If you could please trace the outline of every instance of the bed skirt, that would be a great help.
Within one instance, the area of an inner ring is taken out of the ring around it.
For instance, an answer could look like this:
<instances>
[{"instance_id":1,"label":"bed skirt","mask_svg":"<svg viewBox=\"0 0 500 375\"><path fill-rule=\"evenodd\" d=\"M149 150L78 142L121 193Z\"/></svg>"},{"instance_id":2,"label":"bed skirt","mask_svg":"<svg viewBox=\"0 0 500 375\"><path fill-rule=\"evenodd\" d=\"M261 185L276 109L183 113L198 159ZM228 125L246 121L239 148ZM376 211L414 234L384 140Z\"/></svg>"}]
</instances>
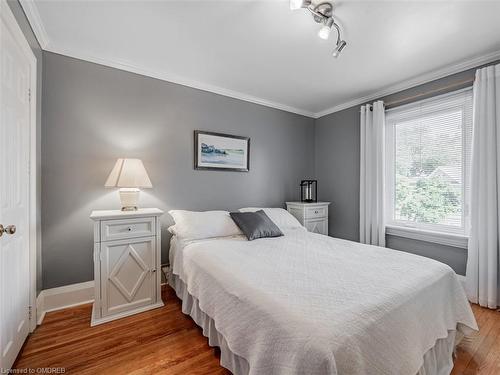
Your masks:
<instances>
[{"instance_id":1,"label":"bed skirt","mask_svg":"<svg viewBox=\"0 0 500 375\"><path fill-rule=\"evenodd\" d=\"M220 348L220 364L225 368L229 370L236 375L245 375L249 373L249 366L247 361L243 358L233 353L229 347L226 340L216 329L214 320L211 318L200 309L197 298L189 294L183 281L178 276L170 272L169 277L169 285L175 290L176 294L182 301L182 312L191 316L195 323L202 328L203 335L208 338L208 344L212 347L216 346Z\"/></svg>"},{"instance_id":2,"label":"bed skirt","mask_svg":"<svg viewBox=\"0 0 500 375\"><path fill-rule=\"evenodd\" d=\"M185 283L176 275L170 272L169 277L169 285L175 290L176 294L182 301L182 312L191 316L195 323L202 328L203 335L208 338L208 342L211 347L216 346L220 348L221 355L220 364L231 372L236 375L247 375L249 372L249 365L246 359L233 353L224 337L216 329L214 320L200 309L197 298L188 293ZM422 366L416 375L449 375L453 367L453 356L454 350L459 340L457 331L450 331L448 337L437 340L435 346L428 351L424 356Z\"/></svg>"}]
</instances>

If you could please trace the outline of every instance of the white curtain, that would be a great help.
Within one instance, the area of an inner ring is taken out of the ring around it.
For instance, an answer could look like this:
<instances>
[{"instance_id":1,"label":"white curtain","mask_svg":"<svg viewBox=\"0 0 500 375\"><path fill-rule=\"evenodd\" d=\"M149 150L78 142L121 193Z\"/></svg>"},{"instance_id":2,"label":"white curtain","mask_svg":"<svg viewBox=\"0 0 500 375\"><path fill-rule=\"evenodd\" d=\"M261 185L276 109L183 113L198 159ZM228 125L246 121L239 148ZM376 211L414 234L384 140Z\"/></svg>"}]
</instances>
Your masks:
<instances>
[{"instance_id":1,"label":"white curtain","mask_svg":"<svg viewBox=\"0 0 500 375\"><path fill-rule=\"evenodd\" d=\"M474 104L473 127L471 179L471 228L468 249L468 256L466 276L466 289L470 301L491 308L496 308L499 303L498 295L499 267L500 215L499 209L500 197L500 65L496 65L477 70L474 85Z\"/></svg>"},{"instance_id":2,"label":"white curtain","mask_svg":"<svg viewBox=\"0 0 500 375\"><path fill-rule=\"evenodd\" d=\"M360 165L360 242L380 246L385 246L384 203L384 185L385 169L384 165L385 151L385 111L383 101L378 101L370 105L365 105L361 107Z\"/></svg>"}]
</instances>

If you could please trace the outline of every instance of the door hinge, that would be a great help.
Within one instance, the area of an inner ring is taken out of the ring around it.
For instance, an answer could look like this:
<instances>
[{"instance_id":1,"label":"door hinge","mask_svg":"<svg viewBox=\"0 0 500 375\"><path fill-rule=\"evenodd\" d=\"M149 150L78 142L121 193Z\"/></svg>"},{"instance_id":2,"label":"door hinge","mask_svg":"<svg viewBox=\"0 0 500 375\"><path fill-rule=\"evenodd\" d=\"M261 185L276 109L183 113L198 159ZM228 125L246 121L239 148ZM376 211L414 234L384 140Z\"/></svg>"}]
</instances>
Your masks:
<instances>
[{"instance_id":1,"label":"door hinge","mask_svg":"<svg viewBox=\"0 0 500 375\"><path fill-rule=\"evenodd\" d=\"M30 306L32 305L28 306L28 310L29 320L33 319L32 318L32 306Z\"/></svg>"},{"instance_id":2,"label":"door hinge","mask_svg":"<svg viewBox=\"0 0 500 375\"><path fill-rule=\"evenodd\" d=\"M30 103L31 101L31 90L29 87L28 92L28 97Z\"/></svg>"}]
</instances>

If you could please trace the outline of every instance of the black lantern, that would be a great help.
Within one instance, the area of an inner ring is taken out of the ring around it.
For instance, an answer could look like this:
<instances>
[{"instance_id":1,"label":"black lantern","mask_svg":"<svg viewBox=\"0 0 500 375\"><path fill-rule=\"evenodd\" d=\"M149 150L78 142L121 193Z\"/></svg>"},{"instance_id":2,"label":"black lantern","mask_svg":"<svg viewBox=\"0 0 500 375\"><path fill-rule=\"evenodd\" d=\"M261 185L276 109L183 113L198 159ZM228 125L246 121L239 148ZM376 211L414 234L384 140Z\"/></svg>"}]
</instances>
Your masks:
<instances>
[{"instance_id":1,"label":"black lantern","mask_svg":"<svg viewBox=\"0 0 500 375\"><path fill-rule=\"evenodd\" d=\"M301 192L301 201L303 202L310 203L317 202L317 180L302 180L300 184Z\"/></svg>"}]
</instances>

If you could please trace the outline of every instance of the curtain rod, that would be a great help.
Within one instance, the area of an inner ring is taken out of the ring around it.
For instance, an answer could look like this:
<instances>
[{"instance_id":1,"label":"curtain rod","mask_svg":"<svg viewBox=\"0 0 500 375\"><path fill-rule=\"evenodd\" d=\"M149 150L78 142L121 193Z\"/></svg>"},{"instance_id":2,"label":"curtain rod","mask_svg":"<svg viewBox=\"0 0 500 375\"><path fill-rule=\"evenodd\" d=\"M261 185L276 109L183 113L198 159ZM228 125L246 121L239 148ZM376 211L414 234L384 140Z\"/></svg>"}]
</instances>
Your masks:
<instances>
[{"instance_id":1,"label":"curtain rod","mask_svg":"<svg viewBox=\"0 0 500 375\"><path fill-rule=\"evenodd\" d=\"M396 100L385 103L385 108L398 106L403 104L407 104L407 102L412 102L420 98L428 96L428 95L441 93L444 91L450 91L453 89L461 87L466 87L467 85L471 85L474 81L473 77L469 78L469 79L461 81L445 86L408 97L401 99Z\"/></svg>"}]
</instances>

